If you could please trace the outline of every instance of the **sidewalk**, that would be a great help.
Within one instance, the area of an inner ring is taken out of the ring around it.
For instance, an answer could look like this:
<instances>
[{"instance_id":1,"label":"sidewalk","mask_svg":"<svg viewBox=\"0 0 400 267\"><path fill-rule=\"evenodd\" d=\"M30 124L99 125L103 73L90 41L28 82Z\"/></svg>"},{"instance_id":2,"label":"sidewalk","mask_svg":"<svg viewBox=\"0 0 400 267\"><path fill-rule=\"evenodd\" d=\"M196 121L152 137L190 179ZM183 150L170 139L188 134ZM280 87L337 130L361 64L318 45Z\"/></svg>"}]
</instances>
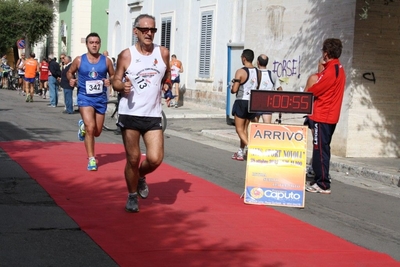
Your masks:
<instances>
[{"instance_id":1,"label":"sidewalk","mask_svg":"<svg viewBox=\"0 0 400 267\"><path fill-rule=\"evenodd\" d=\"M331 171L337 171L357 176L363 177L380 182L385 185L388 185L400 187L400 158L345 158L332 155L331 162ZM225 110L186 101L184 105L178 108L167 108L164 104L163 109L168 119L209 118L226 118L226 112ZM202 130L203 135L213 139L237 145L238 141L238 137L233 126L232 129L210 130ZM300 124L302 121L302 116L298 116L290 114L284 114L284 121L288 124Z\"/></svg>"},{"instance_id":2,"label":"sidewalk","mask_svg":"<svg viewBox=\"0 0 400 267\"><path fill-rule=\"evenodd\" d=\"M373 180L381 183L387 185L400 187L400 158L383 158L379 157L375 158L345 158L332 155L331 162L331 171L336 171ZM184 105L177 108L172 107L168 107L163 103L163 109L168 119L188 119L211 118L226 118L226 113L225 109L221 109L214 107L196 103L185 101ZM238 142L238 138L234 126L232 129L210 130L203 130L202 133L206 137L236 145ZM300 125L303 120L302 115L284 114L283 117L283 122L289 124L295 124ZM63 95L60 91L59 98L60 103L63 103Z\"/></svg>"}]
</instances>

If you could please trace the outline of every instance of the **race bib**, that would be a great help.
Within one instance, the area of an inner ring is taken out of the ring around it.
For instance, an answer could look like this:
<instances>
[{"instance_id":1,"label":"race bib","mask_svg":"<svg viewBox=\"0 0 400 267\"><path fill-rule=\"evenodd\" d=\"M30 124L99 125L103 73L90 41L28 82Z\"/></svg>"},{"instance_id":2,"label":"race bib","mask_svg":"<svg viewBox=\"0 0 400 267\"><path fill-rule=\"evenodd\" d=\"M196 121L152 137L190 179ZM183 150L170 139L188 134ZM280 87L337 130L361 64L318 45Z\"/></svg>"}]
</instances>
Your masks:
<instances>
[{"instance_id":1,"label":"race bib","mask_svg":"<svg viewBox=\"0 0 400 267\"><path fill-rule=\"evenodd\" d=\"M86 81L86 85L85 83L86 89L86 94L99 94L103 92L103 81L101 80L89 80L91 81Z\"/></svg>"},{"instance_id":2,"label":"race bib","mask_svg":"<svg viewBox=\"0 0 400 267\"><path fill-rule=\"evenodd\" d=\"M127 76L128 76L131 82L133 89L137 94L141 94L148 86L148 81L144 78L140 76L132 75L128 74Z\"/></svg>"}]
</instances>

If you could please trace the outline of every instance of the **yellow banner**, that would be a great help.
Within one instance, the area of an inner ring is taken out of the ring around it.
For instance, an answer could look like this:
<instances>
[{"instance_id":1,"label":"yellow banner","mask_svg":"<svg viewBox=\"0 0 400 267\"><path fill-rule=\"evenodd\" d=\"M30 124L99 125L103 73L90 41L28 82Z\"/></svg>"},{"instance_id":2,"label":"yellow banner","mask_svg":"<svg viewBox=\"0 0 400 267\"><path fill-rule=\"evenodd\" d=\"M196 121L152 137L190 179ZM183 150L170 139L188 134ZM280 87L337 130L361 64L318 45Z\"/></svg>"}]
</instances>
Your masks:
<instances>
[{"instance_id":1,"label":"yellow banner","mask_svg":"<svg viewBox=\"0 0 400 267\"><path fill-rule=\"evenodd\" d=\"M254 123L249 126L249 137L245 186L244 202L248 204L285 206L304 207L304 200L305 178L307 154L307 126L301 126Z\"/></svg>"}]
</instances>

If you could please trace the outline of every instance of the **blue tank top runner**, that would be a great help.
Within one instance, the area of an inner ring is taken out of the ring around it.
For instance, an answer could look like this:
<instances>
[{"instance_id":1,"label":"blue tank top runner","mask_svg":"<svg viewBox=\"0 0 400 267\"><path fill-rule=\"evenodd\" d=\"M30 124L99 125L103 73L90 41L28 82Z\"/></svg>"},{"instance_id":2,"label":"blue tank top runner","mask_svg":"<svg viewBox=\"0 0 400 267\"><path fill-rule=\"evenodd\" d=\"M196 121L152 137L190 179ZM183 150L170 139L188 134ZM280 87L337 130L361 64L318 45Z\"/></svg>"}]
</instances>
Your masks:
<instances>
[{"instance_id":1,"label":"blue tank top runner","mask_svg":"<svg viewBox=\"0 0 400 267\"><path fill-rule=\"evenodd\" d=\"M106 58L104 55L100 55L100 59L97 63L93 64L89 62L86 54L81 56L81 61L78 72L78 89L79 93L84 95L91 96L98 96L102 94L107 94L107 89L104 85L103 79L107 79L107 74L108 72Z\"/></svg>"}]
</instances>

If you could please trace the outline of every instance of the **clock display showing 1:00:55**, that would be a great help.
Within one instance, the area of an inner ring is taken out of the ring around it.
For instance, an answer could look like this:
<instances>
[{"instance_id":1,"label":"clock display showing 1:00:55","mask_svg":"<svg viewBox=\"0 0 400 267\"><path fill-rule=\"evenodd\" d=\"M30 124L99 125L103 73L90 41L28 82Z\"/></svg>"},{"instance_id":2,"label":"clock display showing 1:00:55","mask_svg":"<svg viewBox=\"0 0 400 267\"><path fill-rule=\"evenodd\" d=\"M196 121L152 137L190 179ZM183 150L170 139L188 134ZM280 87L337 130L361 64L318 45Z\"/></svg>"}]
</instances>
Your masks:
<instances>
[{"instance_id":1,"label":"clock display showing 1:00:55","mask_svg":"<svg viewBox=\"0 0 400 267\"><path fill-rule=\"evenodd\" d=\"M313 104L314 98L312 93L308 92L281 91L279 91L251 90L251 96L250 94L249 112L274 112L291 113L295 113L312 114Z\"/></svg>"}]
</instances>

